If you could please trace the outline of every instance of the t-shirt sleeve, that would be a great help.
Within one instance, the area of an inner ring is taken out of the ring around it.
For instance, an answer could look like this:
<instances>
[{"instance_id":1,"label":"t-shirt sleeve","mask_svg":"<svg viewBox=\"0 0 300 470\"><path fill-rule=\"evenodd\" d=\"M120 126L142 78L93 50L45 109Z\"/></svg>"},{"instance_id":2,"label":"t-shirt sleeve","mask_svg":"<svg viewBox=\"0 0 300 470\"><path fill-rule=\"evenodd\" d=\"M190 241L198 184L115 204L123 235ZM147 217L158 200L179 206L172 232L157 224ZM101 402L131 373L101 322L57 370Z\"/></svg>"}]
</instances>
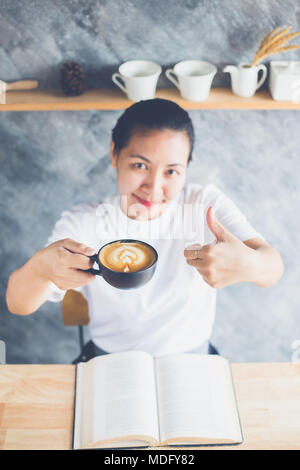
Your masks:
<instances>
[{"instance_id":1,"label":"t-shirt sleeve","mask_svg":"<svg viewBox=\"0 0 300 470\"><path fill-rule=\"evenodd\" d=\"M84 207L80 205L73 208L67 211L63 212L60 218L56 223L49 237L45 246L48 246L56 241L65 239L70 238L80 243L85 243L84 240L83 225L84 227ZM46 299L53 302L61 302L66 292L66 291L59 288L53 283L51 283L50 286L51 295ZM82 293L84 296L85 292L84 286L72 289Z\"/></svg>"},{"instance_id":2,"label":"t-shirt sleeve","mask_svg":"<svg viewBox=\"0 0 300 470\"><path fill-rule=\"evenodd\" d=\"M232 200L228 197L219 189L215 185L211 184L204 189L204 194L203 199L205 214L206 215L209 206L213 206L216 216L222 225L240 240L245 241L252 238L258 238L265 239L251 224L246 217ZM213 239L215 238L208 227L205 218L205 238ZM207 242L210 243L211 239Z\"/></svg>"}]
</instances>

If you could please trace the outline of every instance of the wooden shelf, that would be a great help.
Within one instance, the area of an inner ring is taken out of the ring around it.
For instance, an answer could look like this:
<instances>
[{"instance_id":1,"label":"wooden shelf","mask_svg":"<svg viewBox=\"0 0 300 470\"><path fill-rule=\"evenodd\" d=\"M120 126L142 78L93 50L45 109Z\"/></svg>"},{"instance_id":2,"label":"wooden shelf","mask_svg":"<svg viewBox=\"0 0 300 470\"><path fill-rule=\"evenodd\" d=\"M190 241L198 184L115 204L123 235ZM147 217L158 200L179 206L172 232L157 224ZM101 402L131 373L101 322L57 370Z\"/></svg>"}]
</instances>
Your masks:
<instances>
[{"instance_id":1,"label":"wooden shelf","mask_svg":"<svg viewBox=\"0 0 300 470\"><path fill-rule=\"evenodd\" d=\"M6 92L6 104L0 104L0 111L62 111L101 110L119 110L127 108L132 102L128 100L124 94L118 89L94 89L86 91L83 95L76 97L67 97L57 90L12 91ZM280 102L273 100L269 92L265 90L257 92L252 98L241 98L233 94L231 89L217 88L212 88L209 97L206 101L200 102L193 102L182 99L177 89L169 88L157 90L156 97L168 99L175 101L185 109L190 110L196 109L199 110L203 109L220 110L228 109L249 110L300 110L300 104L296 104L291 102Z\"/></svg>"}]
</instances>

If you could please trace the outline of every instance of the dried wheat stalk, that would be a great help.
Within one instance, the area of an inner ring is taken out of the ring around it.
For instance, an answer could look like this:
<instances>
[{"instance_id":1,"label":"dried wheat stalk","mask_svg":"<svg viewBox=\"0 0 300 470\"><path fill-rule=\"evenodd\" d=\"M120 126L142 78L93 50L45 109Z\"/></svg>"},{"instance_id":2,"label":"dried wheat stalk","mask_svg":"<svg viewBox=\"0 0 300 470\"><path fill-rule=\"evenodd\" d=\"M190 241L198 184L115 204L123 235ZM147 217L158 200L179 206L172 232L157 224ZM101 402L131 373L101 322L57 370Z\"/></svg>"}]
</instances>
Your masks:
<instances>
[{"instance_id":1,"label":"dried wheat stalk","mask_svg":"<svg viewBox=\"0 0 300 470\"><path fill-rule=\"evenodd\" d=\"M256 52L253 62L260 53L261 51L269 42L270 41L277 37L279 33L276 33L283 27L281 26L276 28L265 36L262 40L257 51ZM281 33L288 32L291 28L292 27L288 27L281 31Z\"/></svg>"},{"instance_id":2,"label":"dried wheat stalk","mask_svg":"<svg viewBox=\"0 0 300 470\"><path fill-rule=\"evenodd\" d=\"M296 37L300 35L300 32L296 32L298 33L289 34L279 38L274 41L272 41L263 48L259 55L263 55L264 54L270 50L276 49L285 43Z\"/></svg>"},{"instance_id":3,"label":"dried wheat stalk","mask_svg":"<svg viewBox=\"0 0 300 470\"><path fill-rule=\"evenodd\" d=\"M277 32L282 28L280 27L275 29L270 33L262 40L260 45L251 64L251 66L257 65L260 61L270 55L288 50L299 48L300 46L293 46L281 47L289 41L296 37L300 35L300 32L290 34L286 34L290 31L291 27L290 26L281 30L283 31Z\"/></svg>"},{"instance_id":4,"label":"dried wheat stalk","mask_svg":"<svg viewBox=\"0 0 300 470\"><path fill-rule=\"evenodd\" d=\"M278 36L278 34L274 34L282 28L282 26L276 28L264 37L260 44L257 52L259 52L265 45L270 40ZM291 28L291 26L290 26L286 28L280 33L288 32Z\"/></svg>"},{"instance_id":5,"label":"dried wheat stalk","mask_svg":"<svg viewBox=\"0 0 300 470\"><path fill-rule=\"evenodd\" d=\"M280 53L289 50L296 49L300 48L300 45L291 45L293 46L288 46L275 49L274 50L270 52L266 52L264 55L260 56L259 61L263 60L265 58L270 55L277 53ZM257 65L258 62L250 64L253 66L253 65Z\"/></svg>"},{"instance_id":6,"label":"dried wheat stalk","mask_svg":"<svg viewBox=\"0 0 300 470\"><path fill-rule=\"evenodd\" d=\"M289 28L286 28L282 31L271 38L259 51L259 53L264 53L266 48L269 48L274 45L274 46L279 42L283 41L284 42L291 39L293 38L288 36L292 36L292 34L287 34L291 27L287 27ZM296 34L298 33L293 33Z\"/></svg>"},{"instance_id":7,"label":"dried wheat stalk","mask_svg":"<svg viewBox=\"0 0 300 470\"><path fill-rule=\"evenodd\" d=\"M269 44L266 45L259 53L256 57L256 60L253 62L257 62L261 60L262 60L262 58L275 53L279 48L292 39L300 35L300 31L299 33L290 34L280 38L273 42L273 41Z\"/></svg>"}]
</instances>

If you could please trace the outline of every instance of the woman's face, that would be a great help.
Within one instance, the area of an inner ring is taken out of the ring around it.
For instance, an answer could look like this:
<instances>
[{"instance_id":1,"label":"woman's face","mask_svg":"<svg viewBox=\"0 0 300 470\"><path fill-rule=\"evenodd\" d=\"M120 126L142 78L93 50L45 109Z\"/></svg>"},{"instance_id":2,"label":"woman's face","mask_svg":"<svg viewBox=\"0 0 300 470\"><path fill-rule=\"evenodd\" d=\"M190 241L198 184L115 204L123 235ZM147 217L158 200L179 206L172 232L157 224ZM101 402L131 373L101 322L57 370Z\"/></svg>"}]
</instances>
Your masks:
<instances>
[{"instance_id":1,"label":"woman's face","mask_svg":"<svg viewBox=\"0 0 300 470\"><path fill-rule=\"evenodd\" d=\"M116 168L118 185L121 196L121 208L128 217L138 220L152 219L162 214L171 200L177 195L184 185L190 149L190 144L188 136L185 132L166 129L146 132L147 133L137 132L133 134L127 146L120 151L117 156L114 152L114 145L112 141L110 156L113 167Z\"/></svg>"}]
</instances>

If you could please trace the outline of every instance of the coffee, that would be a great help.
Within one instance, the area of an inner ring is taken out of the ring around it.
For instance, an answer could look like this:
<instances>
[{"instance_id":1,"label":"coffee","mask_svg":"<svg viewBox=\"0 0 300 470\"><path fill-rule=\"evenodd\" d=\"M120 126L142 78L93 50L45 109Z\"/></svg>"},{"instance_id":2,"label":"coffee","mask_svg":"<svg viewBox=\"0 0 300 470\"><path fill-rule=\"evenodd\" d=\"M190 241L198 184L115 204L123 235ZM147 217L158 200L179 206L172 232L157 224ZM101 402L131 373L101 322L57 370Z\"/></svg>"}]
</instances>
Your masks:
<instances>
[{"instance_id":1,"label":"coffee","mask_svg":"<svg viewBox=\"0 0 300 470\"><path fill-rule=\"evenodd\" d=\"M105 246L100 250L99 259L102 265L114 271L121 272L136 272L150 267L156 260L156 255L149 245L139 242L121 242L117 241L117 242L112 243Z\"/></svg>"}]
</instances>

